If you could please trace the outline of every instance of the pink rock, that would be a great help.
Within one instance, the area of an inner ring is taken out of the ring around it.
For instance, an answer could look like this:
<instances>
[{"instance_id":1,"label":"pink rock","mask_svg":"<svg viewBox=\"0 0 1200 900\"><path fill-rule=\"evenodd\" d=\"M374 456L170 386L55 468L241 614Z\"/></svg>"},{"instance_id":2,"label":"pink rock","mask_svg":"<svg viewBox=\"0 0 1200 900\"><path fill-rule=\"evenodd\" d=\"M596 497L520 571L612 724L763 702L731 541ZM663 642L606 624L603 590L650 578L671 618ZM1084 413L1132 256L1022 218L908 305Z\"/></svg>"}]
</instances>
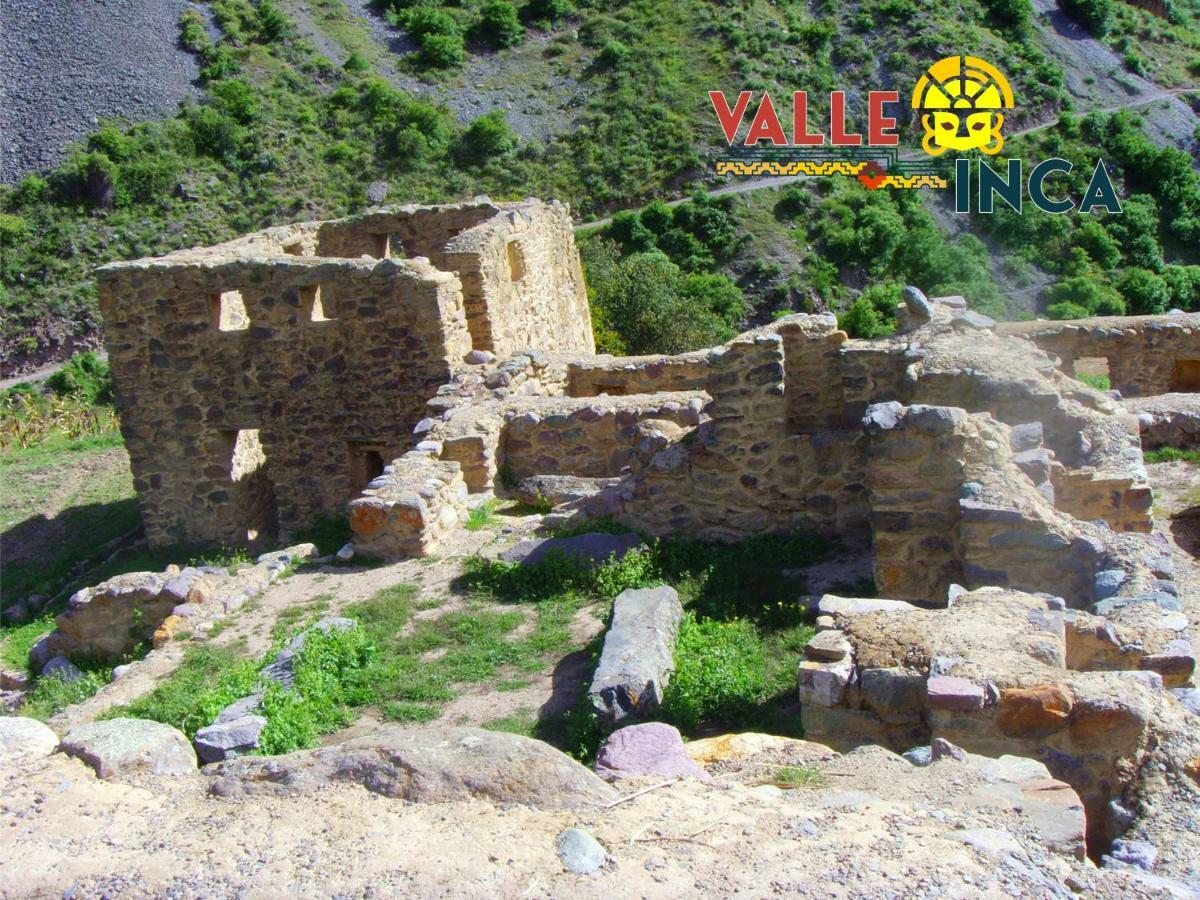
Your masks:
<instances>
[{"instance_id":1,"label":"pink rock","mask_svg":"<svg viewBox=\"0 0 1200 900\"><path fill-rule=\"evenodd\" d=\"M984 688L966 679L950 676L931 676L927 682L927 691L930 708L934 710L970 711L981 709L984 705L985 697Z\"/></svg>"},{"instance_id":2,"label":"pink rock","mask_svg":"<svg viewBox=\"0 0 1200 900\"><path fill-rule=\"evenodd\" d=\"M692 777L708 780L706 772L687 755L680 733L676 728L664 723L653 722L629 726L614 732L599 750L595 766L596 773L608 781L646 775Z\"/></svg>"}]
</instances>

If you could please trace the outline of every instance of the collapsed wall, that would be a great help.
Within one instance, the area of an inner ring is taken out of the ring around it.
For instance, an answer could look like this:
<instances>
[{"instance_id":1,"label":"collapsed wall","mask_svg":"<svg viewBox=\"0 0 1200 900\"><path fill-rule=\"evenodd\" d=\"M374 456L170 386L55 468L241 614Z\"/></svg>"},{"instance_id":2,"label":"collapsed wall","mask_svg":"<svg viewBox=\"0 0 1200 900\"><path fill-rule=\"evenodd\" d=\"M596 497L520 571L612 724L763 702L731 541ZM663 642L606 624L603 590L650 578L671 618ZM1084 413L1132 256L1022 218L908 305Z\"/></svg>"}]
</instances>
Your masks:
<instances>
[{"instance_id":1,"label":"collapsed wall","mask_svg":"<svg viewBox=\"0 0 1200 900\"><path fill-rule=\"evenodd\" d=\"M275 541L325 516L335 516L405 450L428 397L461 368L468 353L510 353L529 342L562 351L592 352L593 342L580 265L566 207L534 201L498 204L486 200L440 207L398 207L341 220L275 228L220 245L99 268L98 277L114 384L147 536L151 543L198 542L236 545Z\"/></svg>"}]
</instances>

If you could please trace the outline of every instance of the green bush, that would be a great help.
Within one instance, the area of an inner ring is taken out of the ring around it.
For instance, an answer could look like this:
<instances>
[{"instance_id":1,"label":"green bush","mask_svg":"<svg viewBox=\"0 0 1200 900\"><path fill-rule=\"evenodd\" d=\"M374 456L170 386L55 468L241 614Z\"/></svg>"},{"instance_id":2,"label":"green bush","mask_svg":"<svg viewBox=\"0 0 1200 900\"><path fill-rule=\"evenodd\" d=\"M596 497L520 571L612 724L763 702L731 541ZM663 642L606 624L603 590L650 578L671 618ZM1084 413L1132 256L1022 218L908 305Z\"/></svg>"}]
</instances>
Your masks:
<instances>
[{"instance_id":1,"label":"green bush","mask_svg":"<svg viewBox=\"0 0 1200 900\"><path fill-rule=\"evenodd\" d=\"M568 0L529 0L522 12L525 18L532 21L544 21L554 24L560 19L574 12L574 4Z\"/></svg>"},{"instance_id":2,"label":"green bush","mask_svg":"<svg viewBox=\"0 0 1200 900\"><path fill-rule=\"evenodd\" d=\"M838 327L852 337L870 339L886 336L894 331L897 323L894 317L895 310L901 299L901 286L897 284L868 287L847 310L838 314Z\"/></svg>"},{"instance_id":3,"label":"green bush","mask_svg":"<svg viewBox=\"0 0 1200 900\"><path fill-rule=\"evenodd\" d=\"M19 711L20 715L46 721L69 706L83 701L89 698L107 684L111 676L111 671L86 671L82 676L74 680L68 680L57 674L41 677L36 680L33 689L23 698Z\"/></svg>"},{"instance_id":4,"label":"green bush","mask_svg":"<svg viewBox=\"0 0 1200 900\"><path fill-rule=\"evenodd\" d=\"M1076 276L1060 280L1046 290L1047 313L1050 318L1077 318L1092 315L1125 315L1125 302L1117 292L1094 276ZM1082 316L1074 314L1079 307L1084 310ZM1052 307L1057 312L1051 313Z\"/></svg>"},{"instance_id":5,"label":"green bush","mask_svg":"<svg viewBox=\"0 0 1200 900\"><path fill-rule=\"evenodd\" d=\"M280 7L271 0L261 0L257 12L257 35L264 43L273 43L281 40L289 35L291 30L291 23Z\"/></svg>"},{"instance_id":6,"label":"green bush","mask_svg":"<svg viewBox=\"0 0 1200 900\"><path fill-rule=\"evenodd\" d=\"M480 18L475 27L476 37L494 47L501 48L513 46L519 43L524 36L524 28L520 21L516 7L506 0L489 0L480 8Z\"/></svg>"},{"instance_id":7,"label":"green bush","mask_svg":"<svg viewBox=\"0 0 1200 900\"><path fill-rule=\"evenodd\" d=\"M1063 320L1083 318L1087 318L1090 314L1088 309L1078 304L1069 302L1059 302L1047 306L1045 313L1048 318L1054 320Z\"/></svg>"},{"instance_id":8,"label":"green bush","mask_svg":"<svg viewBox=\"0 0 1200 900\"><path fill-rule=\"evenodd\" d=\"M371 70L371 65L369 61L361 52L356 50L350 53L343 64L342 68L347 72L358 74Z\"/></svg>"},{"instance_id":9,"label":"green bush","mask_svg":"<svg viewBox=\"0 0 1200 900\"><path fill-rule=\"evenodd\" d=\"M1163 279L1167 286L1171 306L1190 311L1200 311L1200 265L1169 265L1164 268L1162 275Z\"/></svg>"},{"instance_id":10,"label":"green bush","mask_svg":"<svg viewBox=\"0 0 1200 900\"><path fill-rule=\"evenodd\" d=\"M1058 4L1061 9L1096 36L1102 36L1107 33L1111 22L1112 12L1112 0L1058 0Z\"/></svg>"},{"instance_id":11,"label":"green bush","mask_svg":"<svg viewBox=\"0 0 1200 900\"><path fill-rule=\"evenodd\" d=\"M91 405L104 404L113 404L114 398L109 366L107 361L101 359L92 351L74 354L62 368L47 379L47 386L55 393L61 396L74 396Z\"/></svg>"},{"instance_id":12,"label":"green bush","mask_svg":"<svg viewBox=\"0 0 1200 900\"><path fill-rule=\"evenodd\" d=\"M464 167L479 166L510 152L517 146L517 136L509 124L505 113L501 110L494 110L473 121L458 139L454 148L454 156L457 163Z\"/></svg>"},{"instance_id":13,"label":"green bush","mask_svg":"<svg viewBox=\"0 0 1200 900\"><path fill-rule=\"evenodd\" d=\"M735 725L751 716L756 706L766 698L769 688L761 640L752 623L741 618L725 621L697 620L693 613L687 611L681 624L675 655L676 670L664 692L661 715L682 730L691 731L704 721L713 719Z\"/></svg>"},{"instance_id":14,"label":"green bush","mask_svg":"<svg viewBox=\"0 0 1200 900\"><path fill-rule=\"evenodd\" d=\"M441 69L452 68L461 64L466 58L465 44L461 35L457 33L449 34L431 33L420 37L420 52L419 57L422 63L431 67Z\"/></svg>"},{"instance_id":15,"label":"green bush","mask_svg":"<svg viewBox=\"0 0 1200 900\"><path fill-rule=\"evenodd\" d=\"M609 243L590 249L588 263L588 281L593 308L600 311L604 325L618 335L625 352L633 354L676 353L719 344L733 337L743 314L741 291L723 275L687 275L662 252L638 253L619 259Z\"/></svg>"},{"instance_id":16,"label":"green bush","mask_svg":"<svg viewBox=\"0 0 1200 900\"><path fill-rule=\"evenodd\" d=\"M185 9L179 18L180 42L183 47L192 53L203 54L211 49L211 44L203 17L196 9Z\"/></svg>"},{"instance_id":17,"label":"green bush","mask_svg":"<svg viewBox=\"0 0 1200 900\"><path fill-rule=\"evenodd\" d=\"M1170 294L1166 283L1163 278L1145 269L1131 268L1124 273L1117 283L1117 289L1123 297L1130 312L1135 315L1158 314L1165 312L1170 306Z\"/></svg>"}]
</instances>

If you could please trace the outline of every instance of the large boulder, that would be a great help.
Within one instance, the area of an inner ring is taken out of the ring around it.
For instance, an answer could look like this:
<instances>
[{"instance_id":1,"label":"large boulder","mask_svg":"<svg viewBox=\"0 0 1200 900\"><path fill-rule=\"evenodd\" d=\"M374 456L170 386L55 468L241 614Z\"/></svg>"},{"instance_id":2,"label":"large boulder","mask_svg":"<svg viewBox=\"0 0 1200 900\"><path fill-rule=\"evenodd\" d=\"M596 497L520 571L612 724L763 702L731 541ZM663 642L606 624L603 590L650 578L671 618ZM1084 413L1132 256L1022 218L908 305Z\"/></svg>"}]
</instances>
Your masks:
<instances>
[{"instance_id":1,"label":"large boulder","mask_svg":"<svg viewBox=\"0 0 1200 900\"><path fill-rule=\"evenodd\" d=\"M478 797L502 803L518 803L547 808L594 808L617 798L616 791L587 769L550 745L527 737L466 727L435 727L410 731L397 726L337 745L275 757L244 757L220 763L206 771L215 776L214 791L223 795L247 792L308 792L330 782L353 782L384 796L418 802L442 802Z\"/></svg>"},{"instance_id":2,"label":"large boulder","mask_svg":"<svg viewBox=\"0 0 1200 900\"><path fill-rule=\"evenodd\" d=\"M605 724L612 727L632 718L643 716L661 703L664 689L674 671L674 650L682 615L682 608L677 592L668 585L653 588L625 590L614 601L611 625L605 637L603 650L589 693L592 702Z\"/></svg>"},{"instance_id":3,"label":"large boulder","mask_svg":"<svg viewBox=\"0 0 1200 900\"><path fill-rule=\"evenodd\" d=\"M595 768L601 777L610 782L637 776L688 777L707 779L707 774L688 754L679 731L667 723L653 722L624 727L610 735L598 753Z\"/></svg>"},{"instance_id":4,"label":"large boulder","mask_svg":"<svg viewBox=\"0 0 1200 900\"><path fill-rule=\"evenodd\" d=\"M620 560L630 551L644 546L642 538L633 532L619 535L604 533L587 533L564 538L533 539L521 542L500 554L499 558L504 561L520 563L523 567L541 564L551 553L559 552L576 562L599 564L613 558Z\"/></svg>"},{"instance_id":5,"label":"large boulder","mask_svg":"<svg viewBox=\"0 0 1200 900\"><path fill-rule=\"evenodd\" d=\"M219 721L196 732L194 742L197 754L204 763L213 763L245 754L259 748L259 740L261 733L268 723L263 716L250 714L226 721Z\"/></svg>"},{"instance_id":6,"label":"large boulder","mask_svg":"<svg viewBox=\"0 0 1200 900\"><path fill-rule=\"evenodd\" d=\"M119 718L81 725L69 731L62 741L62 748L67 754L78 758L94 768L98 776L104 779L131 774L178 775L196 771L197 765L196 755L188 739L174 727L148 720L127 718Z\"/></svg>"},{"instance_id":7,"label":"large boulder","mask_svg":"<svg viewBox=\"0 0 1200 900\"><path fill-rule=\"evenodd\" d=\"M44 724L32 718L0 716L0 764L9 763L48 756L55 751L59 743L57 735Z\"/></svg>"}]
</instances>

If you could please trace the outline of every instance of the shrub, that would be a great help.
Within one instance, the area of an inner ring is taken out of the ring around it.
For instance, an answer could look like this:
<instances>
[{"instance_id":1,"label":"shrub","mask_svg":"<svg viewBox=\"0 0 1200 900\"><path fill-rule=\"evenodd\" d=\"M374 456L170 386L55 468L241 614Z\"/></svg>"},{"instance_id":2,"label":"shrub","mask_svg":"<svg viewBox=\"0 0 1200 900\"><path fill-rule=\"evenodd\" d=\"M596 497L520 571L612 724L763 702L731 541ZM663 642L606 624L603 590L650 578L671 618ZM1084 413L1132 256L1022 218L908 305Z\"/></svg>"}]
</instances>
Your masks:
<instances>
[{"instance_id":1,"label":"shrub","mask_svg":"<svg viewBox=\"0 0 1200 900\"><path fill-rule=\"evenodd\" d=\"M1113 289L1093 276L1075 276L1059 281L1046 291L1047 313L1051 318L1078 318L1075 308L1080 308L1084 310L1083 316L1092 315L1123 315L1125 311L1125 302ZM1058 314L1050 314L1050 307L1058 308Z\"/></svg>"},{"instance_id":2,"label":"shrub","mask_svg":"<svg viewBox=\"0 0 1200 900\"><path fill-rule=\"evenodd\" d=\"M352 73L360 73L369 71L371 67L369 62L365 56L358 50L351 52L343 64L342 68L346 71Z\"/></svg>"},{"instance_id":3,"label":"shrub","mask_svg":"<svg viewBox=\"0 0 1200 900\"><path fill-rule=\"evenodd\" d=\"M461 36L461 30L457 21L448 13L442 9L430 6L421 6L410 10L404 17L404 24L407 29L414 37L419 39L427 35L448 35Z\"/></svg>"},{"instance_id":4,"label":"shrub","mask_svg":"<svg viewBox=\"0 0 1200 900\"><path fill-rule=\"evenodd\" d=\"M243 149L245 132L239 124L213 107L206 106L188 110L187 124L195 149L198 154L220 160L235 160L239 151Z\"/></svg>"},{"instance_id":5,"label":"shrub","mask_svg":"<svg viewBox=\"0 0 1200 900\"><path fill-rule=\"evenodd\" d=\"M476 37L494 47L500 48L513 46L520 42L524 36L524 28L521 23L515 6L506 0L490 0L481 7L479 20L475 27Z\"/></svg>"},{"instance_id":6,"label":"shrub","mask_svg":"<svg viewBox=\"0 0 1200 900\"><path fill-rule=\"evenodd\" d=\"M1163 278L1145 269L1131 268L1125 272L1117 284L1117 289L1124 298L1131 313L1140 315L1163 313L1169 308L1170 296L1167 285Z\"/></svg>"},{"instance_id":7,"label":"shrub","mask_svg":"<svg viewBox=\"0 0 1200 900\"><path fill-rule=\"evenodd\" d=\"M1058 0L1058 5L1062 10L1096 36L1102 36L1107 33L1110 24L1112 13L1112 0Z\"/></svg>"},{"instance_id":8,"label":"shrub","mask_svg":"<svg viewBox=\"0 0 1200 900\"><path fill-rule=\"evenodd\" d=\"M569 15L574 11L574 4L567 0L530 0L524 8L523 15L528 19L534 21L547 21L553 24L559 19Z\"/></svg>"},{"instance_id":9,"label":"shrub","mask_svg":"<svg viewBox=\"0 0 1200 900\"><path fill-rule=\"evenodd\" d=\"M1200 311L1200 265L1169 265L1163 270L1162 277L1167 286L1170 299L1170 306L1186 310Z\"/></svg>"},{"instance_id":10,"label":"shrub","mask_svg":"<svg viewBox=\"0 0 1200 900\"><path fill-rule=\"evenodd\" d=\"M449 34L442 34L430 33L420 38L420 60L426 65L438 69L452 68L461 64L466 58L465 44L462 37L459 33Z\"/></svg>"},{"instance_id":11,"label":"shrub","mask_svg":"<svg viewBox=\"0 0 1200 900\"><path fill-rule=\"evenodd\" d=\"M698 621L692 612L686 612L681 625L675 653L676 670L665 690L661 711L663 716L683 730L690 731L706 720L715 719L734 724L746 719L765 698L768 690L766 667L761 640L752 623L741 618L727 621L706 620Z\"/></svg>"},{"instance_id":12,"label":"shrub","mask_svg":"<svg viewBox=\"0 0 1200 900\"><path fill-rule=\"evenodd\" d=\"M259 39L265 43L273 43L281 40L290 34L291 23L280 7L271 0L262 0L257 11L257 32Z\"/></svg>"},{"instance_id":13,"label":"shrub","mask_svg":"<svg viewBox=\"0 0 1200 900\"><path fill-rule=\"evenodd\" d=\"M248 124L259 116L259 106L255 96L255 91L250 84L241 79L228 79L213 85L210 89L214 107L240 124Z\"/></svg>"},{"instance_id":14,"label":"shrub","mask_svg":"<svg viewBox=\"0 0 1200 900\"><path fill-rule=\"evenodd\" d=\"M111 672L86 672L80 677L74 680L67 680L62 676L57 674L41 677L37 679L32 690L25 696L19 710L20 715L46 721L68 706L81 702L89 698L107 684Z\"/></svg>"},{"instance_id":15,"label":"shrub","mask_svg":"<svg viewBox=\"0 0 1200 900\"><path fill-rule=\"evenodd\" d=\"M1090 315L1088 309L1078 304L1069 302L1060 302L1047 306L1045 311L1048 318L1054 320L1065 320L1070 319L1085 318Z\"/></svg>"},{"instance_id":16,"label":"shrub","mask_svg":"<svg viewBox=\"0 0 1200 900\"><path fill-rule=\"evenodd\" d=\"M1028 30L1032 17L1032 6L1029 0L984 0L984 4L995 21L1002 27L1008 29L1017 34L1022 34Z\"/></svg>"},{"instance_id":17,"label":"shrub","mask_svg":"<svg viewBox=\"0 0 1200 900\"><path fill-rule=\"evenodd\" d=\"M494 110L473 121L460 137L454 149L454 156L457 163L463 166L479 166L514 149L517 143L517 138L507 120L505 113L501 110Z\"/></svg>"},{"instance_id":18,"label":"shrub","mask_svg":"<svg viewBox=\"0 0 1200 900\"><path fill-rule=\"evenodd\" d=\"M606 43L598 55L599 61L604 65L611 67L615 67L620 65L629 59L631 52L629 47L625 44L616 40L611 40Z\"/></svg>"},{"instance_id":19,"label":"shrub","mask_svg":"<svg viewBox=\"0 0 1200 900\"><path fill-rule=\"evenodd\" d=\"M52 391L60 396L74 396L90 404L110 404L114 402L114 398L108 362L100 359L94 352L75 353L60 370L49 377L46 384Z\"/></svg>"},{"instance_id":20,"label":"shrub","mask_svg":"<svg viewBox=\"0 0 1200 900\"><path fill-rule=\"evenodd\" d=\"M194 54L205 54L211 47L211 42L209 38L204 19L196 9L185 9L179 18L180 42L183 47Z\"/></svg>"}]
</instances>

